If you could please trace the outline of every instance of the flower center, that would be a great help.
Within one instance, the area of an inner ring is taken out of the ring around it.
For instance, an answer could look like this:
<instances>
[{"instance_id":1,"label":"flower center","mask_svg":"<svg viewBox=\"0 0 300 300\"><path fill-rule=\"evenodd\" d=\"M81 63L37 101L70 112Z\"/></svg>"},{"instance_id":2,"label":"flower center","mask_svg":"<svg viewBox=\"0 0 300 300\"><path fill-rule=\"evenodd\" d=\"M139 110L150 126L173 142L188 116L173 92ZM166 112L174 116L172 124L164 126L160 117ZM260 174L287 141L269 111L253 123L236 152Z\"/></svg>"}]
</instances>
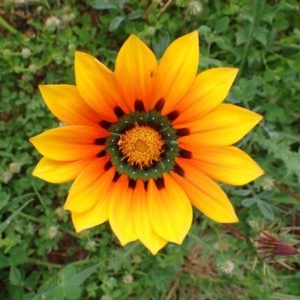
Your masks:
<instances>
[{"instance_id":1,"label":"flower center","mask_svg":"<svg viewBox=\"0 0 300 300\"><path fill-rule=\"evenodd\" d=\"M134 127L122 134L118 142L119 148L123 155L122 160L127 159L128 163L133 166L136 165L141 169L145 167L150 167L154 161L158 161L163 150L162 148L164 143L162 137L157 131L152 128L148 126L141 126L135 123Z\"/></svg>"},{"instance_id":2,"label":"flower center","mask_svg":"<svg viewBox=\"0 0 300 300\"><path fill-rule=\"evenodd\" d=\"M119 174L126 174L129 178L135 180L140 179L147 181L152 178L156 179L160 178L163 174L171 171L175 165L175 160L180 151L177 140L176 132L168 118L163 116L157 110L151 110L147 112L143 111L131 112L129 114L121 116L116 123L111 125L108 129L110 136L105 139L106 152L110 157L110 162L116 169Z\"/></svg>"}]
</instances>

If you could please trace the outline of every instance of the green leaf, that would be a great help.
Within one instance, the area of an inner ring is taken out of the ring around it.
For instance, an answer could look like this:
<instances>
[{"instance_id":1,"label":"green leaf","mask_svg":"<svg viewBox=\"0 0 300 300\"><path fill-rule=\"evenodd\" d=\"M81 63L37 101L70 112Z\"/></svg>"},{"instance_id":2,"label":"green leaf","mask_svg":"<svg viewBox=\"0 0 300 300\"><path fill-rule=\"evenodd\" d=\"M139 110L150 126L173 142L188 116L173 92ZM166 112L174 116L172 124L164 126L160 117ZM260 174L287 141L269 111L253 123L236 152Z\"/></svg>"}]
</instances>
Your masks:
<instances>
[{"instance_id":1,"label":"green leaf","mask_svg":"<svg viewBox=\"0 0 300 300\"><path fill-rule=\"evenodd\" d=\"M110 23L109 26L109 31L113 32L113 31L117 30L121 23L124 21L125 17L123 16L119 16L115 17Z\"/></svg>"},{"instance_id":2,"label":"green leaf","mask_svg":"<svg viewBox=\"0 0 300 300\"><path fill-rule=\"evenodd\" d=\"M257 199L257 204L260 210L263 215L263 216L272 221L273 219L274 221L275 214L274 216L274 212L271 206L264 201L258 200Z\"/></svg>"},{"instance_id":3,"label":"green leaf","mask_svg":"<svg viewBox=\"0 0 300 300\"><path fill-rule=\"evenodd\" d=\"M87 278L91 276L91 274L95 272L97 270L100 265L101 264L97 264L91 266L76 274L77 273L72 274L74 275L63 282L70 284L79 285L83 283Z\"/></svg>"},{"instance_id":4,"label":"green leaf","mask_svg":"<svg viewBox=\"0 0 300 300\"><path fill-rule=\"evenodd\" d=\"M19 209L15 211L5 220L0 224L0 234L6 229L17 216L19 212L20 212L32 201L34 200L32 199L29 200L22 205ZM19 199L18 200L19 202Z\"/></svg>"},{"instance_id":5,"label":"green leaf","mask_svg":"<svg viewBox=\"0 0 300 300\"><path fill-rule=\"evenodd\" d=\"M11 265L9 273L9 282L13 285L20 285L21 281L21 274L18 268L13 265Z\"/></svg>"},{"instance_id":6,"label":"green leaf","mask_svg":"<svg viewBox=\"0 0 300 300\"><path fill-rule=\"evenodd\" d=\"M90 4L94 9L102 10L111 9L116 9L118 8L116 4L111 1L107 0L96 0Z\"/></svg>"},{"instance_id":7,"label":"green leaf","mask_svg":"<svg viewBox=\"0 0 300 300\"><path fill-rule=\"evenodd\" d=\"M227 31L229 26L229 22L230 22L229 18L227 17L228 16L224 17L218 20L215 27L215 32L218 33L222 33Z\"/></svg>"},{"instance_id":8,"label":"green leaf","mask_svg":"<svg viewBox=\"0 0 300 300\"><path fill-rule=\"evenodd\" d=\"M5 206L8 202L10 198L10 196L6 193L1 191L0 196L0 209L1 211L4 206L5 208Z\"/></svg>"},{"instance_id":9,"label":"green leaf","mask_svg":"<svg viewBox=\"0 0 300 300\"><path fill-rule=\"evenodd\" d=\"M249 207L253 205L253 204L257 202L257 198L255 197L250 197L252 198L247 198L242 200L241 204L245 207Z\"/></svg>"},{"instance_id":10,"label":"green leaf","mask_svg":"<svg viewBox=\"0 0 300 300\"><path fill-rule=\"evenodd\" d=\"M75 300L80 298L81 292L81 287L77 285L72 285L66 284L68 285L62 285L64 294L67 299Z\"/></svg>"},{"instance_id":11,"label":"green leaf","mask_svg":"<svg viewBox=\"0 0 300 300\"><path fill-rule=\"evenodd\" d=\"M144 16L144 12L141 10L135 10L133 11L127 15L127 19L130 20L134 20L142 18Z\"/></svg>"}]
</instances>

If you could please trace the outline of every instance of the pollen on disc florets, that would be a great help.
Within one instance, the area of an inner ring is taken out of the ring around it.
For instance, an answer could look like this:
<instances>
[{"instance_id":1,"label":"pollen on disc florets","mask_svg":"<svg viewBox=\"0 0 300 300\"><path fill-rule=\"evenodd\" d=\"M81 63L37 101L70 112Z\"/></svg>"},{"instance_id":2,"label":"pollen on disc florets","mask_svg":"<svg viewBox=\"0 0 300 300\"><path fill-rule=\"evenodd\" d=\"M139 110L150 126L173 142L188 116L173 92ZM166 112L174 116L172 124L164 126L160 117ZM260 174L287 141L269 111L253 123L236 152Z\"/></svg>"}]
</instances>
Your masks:
<instances>
[{"instance_id":1,"label":"pollen on disc florets","mask_svg":"<svg viewBox=\"0 0 300 300\"><path fill-rule=\"evenodd\" d=\"M122 134L118 142L119 149L120 149L123 155L122 160L126 159L130 165L137 165L141 169L148 167L152 165L154 161L158 161L163 150L163 145L164 143L160 134L155 130L148 126L141 126L136 122L134 127Z\"/></svg>"}]
</instances>

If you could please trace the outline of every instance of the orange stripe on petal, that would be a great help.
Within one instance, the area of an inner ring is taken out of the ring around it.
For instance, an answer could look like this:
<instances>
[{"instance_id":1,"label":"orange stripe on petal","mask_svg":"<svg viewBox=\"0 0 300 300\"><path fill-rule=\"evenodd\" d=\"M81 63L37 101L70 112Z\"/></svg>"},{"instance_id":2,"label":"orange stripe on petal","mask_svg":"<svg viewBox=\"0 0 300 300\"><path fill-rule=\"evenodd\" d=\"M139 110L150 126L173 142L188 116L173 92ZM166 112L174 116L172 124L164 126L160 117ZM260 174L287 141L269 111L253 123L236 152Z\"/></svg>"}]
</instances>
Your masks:
<instances>
[{"instance_id":1,"label":"orange stripe on petal","mask_svg":"<svg viewBox=\"0 0 300 300\"><path fill-rule=\"evenodd\" d=\"M233 223L238 221L238 220L233 207L229 200L225 194L219 186L207 176L202 173L201 171L186 163L182 159L178 159L177 163L184 169L185 173L185 179L174 172L171 172L172 176L180 186L184 189L193 205L208 217L217 222L224 223Z\"/></svg>"},{"instance_id":2,"label":"orange stripe on petal","mask_svg":"<svg viewBox=\"0 0 300 300\"><path fill-rule=\"evenodd\" d=\"M74 180L83 169L95 160L95 158L92 158L74 161L68 162L64 162L51 160L47 158L42 158L37 165L34 170L32 174L37 177L46 181L53 183L62 183Z\"/></svg>"},{"instance_id":3,"label":"orange stripe on petal","mask_svg":"<svg viewBox=\"0 0 300 300\"><path fill-rule=\"evenodd\" d=\"M127 186L129 181L127 176L122 175L117 182L114 183L113 190L110 198L109 213L109 222L113 231L119 239L122 246L128 243L138 239L138 237L135 231L133 224L133 213L132 209L133 201L133 190Z\"/></svg>"},{"instance_id":4,"label":"orange stripe on petal","mask_svg":"<svg viewBox=\"0 0 300 300\"><path fill-rule=\"evenodd\" d=\"M116 79L120 93L127 105L133 112L135 100L142 100L146 108L149 108L149 101L151 97L153 85L153 80L152 76L157 64L155 55L153 53L139 38L134 35L130 35L130 36L123 45L118 54L116 61L116 67L115 71Z\"/></svg>"},{"instance_id":5,"label":"orange stripe on petal","mask_svg":"<svg viewBox=\"0 0 300 300\"><path fill-rule=\"evenodd\" d=\"M70 126L66 126L53 129L47 131L34 137L30 138L30 141L41 154L47 158L58 161L71 161L83 159L95 156L97 154L104 149L104 145L94 145L95 139L108 136L108 132L99 127L94 127L75 125Z\"/></svg>"},{"instance_id":6,"label":"orange stripe on petal","mask_svg":"<svg viewBox=\"0 0 300 300\"><path fill-rule=\"evenodd\" d=\"M191 134L178 139L179 142L186 145L189 144L194 145L217 146L215 147L223 146L227 146L237 142L247 134L262 118L262 116L246 109L230 104L220 104L217 108L198 120L194 122L182 124L181 126L174 126L176 129L182 127L189 128Z\"/></svg>"},{"instance_id":7,"label":"orange stripe on petal","mask_svg":"<svg viewBox=\"0 0 300 300\"><path fill-rule=\"evenodd\" d=\"M214 68L205 71L199 74L196 78L194 83L188 92L176 107L175 110L178 110L180 113L177 119L172 124L179 124L185 122L189 122L198 119L204 115L218 106L226 97L229 91L238 72L238 69L232 68Z\"/></svg>"},{"instance_id":8,"label":"orange stripe on petal","mask_svg":"<svg viewBox=\"0 0 300 300\"><path fill-rule=\"evenodd\" d=\"M169 45L160 61L157 69L154 75L154 81L155 79L152 101L153 106L159 99L164 98L165 102L162 112L164 115L170 112L189 89L193 83L194 80L197 73L199 62L199 46L198 33L195 31L177 39Z\"/></svg>"},{"instance_id":9,"label":"orange stripe on petal","mask_svg":"<svg viewBox=\"0 0 300 300\"><path fill-rule=\"evenodd\" d=\"M242 185L248 183L253 180L262 175L264 172L256 163L251 157L241 150L235 147L231 146L232 147L217 147L211 148L203 147L199 147L196 153L193 151L193 159L186 162L190 164L197 168L213 179L221 182L233 185Z\"/></svg>"},{"instance_id":10,"label":"orange stripe on petal","mask_svg":"<svg viewBox=\"0 0 300 300\"><path fill-rule=\"evenodd\" d=\"M68 124L77 125L96 125L101 119L99 115L89 107L81 97L76 86L68 85L40 85L39 88L45 102L52 113L60 120Z\"/></svg>"},{"instance_id":11,"label":"orange stripe on petal","mask_svg":"<svg viewBox=\"0 0 300 300\"><path fill-rule=\"evenodd\" d=\"M180 244L182 243L190 228L192 220L192 209L190 201L183 189L180 186L170 175L164 174L163 176L165 187L158 190L154 180L149 180L148 191L148 203L151 222L153 228L157 235L168 241Z\"/></svg>"},{"instance_id":12,"label":"orange stripe on petal","mask_svg":"<svg viewBox=\"0 0 300 300\"><path fill-rule=\"evenodd\" d=\"M114 74L104 65L92 56L82 52L75 52L75 65L76 85L82 98L85 100L88 105L100 115L109 121L114 122L118 120L113 111L113 108L118 105L126 112L128 112L128 107L127 109L119 94Z\"/></svg>"},{"instance_id":13,"label":"orange stripe on petal","mask_svg":"<svg viewBox=\"0 0 300 300\"><path fill-rule=\"evenodd\" d=\"M143 180L138 180L135 189L134 188L132 211L133 209L133 220L135 232L136 232L139 239L151 252L154 256L167 242L167 241L159 237L154 231L152 227L149 213L148 208L148 203L146 192L144 188Z\"/></svg>"},{"instance_id":14,"label":"orange stripe on petal","mask_svg":"<svg viewBox=\"0 0 300 300\"><path fill-rule=\"evenodd\" d=\"M106 192L112 181L115 172L114 167L105 172L105 165L108 161L108 157L103 157L105 158L98 159L84 169L79 175L74 182L69 192L69 194L63 208L73 212L80 213L90 210L99 201L106 195Z\"/></svg>"}]
</instances>

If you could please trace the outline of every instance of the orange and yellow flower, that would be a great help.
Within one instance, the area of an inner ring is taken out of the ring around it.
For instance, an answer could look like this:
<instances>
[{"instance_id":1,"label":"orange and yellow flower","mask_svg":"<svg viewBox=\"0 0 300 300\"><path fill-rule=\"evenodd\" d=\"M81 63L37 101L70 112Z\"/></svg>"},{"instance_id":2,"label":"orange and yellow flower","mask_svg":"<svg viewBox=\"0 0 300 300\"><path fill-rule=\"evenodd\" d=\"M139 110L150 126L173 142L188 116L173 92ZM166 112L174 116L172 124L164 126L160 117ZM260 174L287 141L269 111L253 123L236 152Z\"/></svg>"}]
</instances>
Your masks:
<instances>
[{"instance_id":1,"label":"orange and yellow flower","mask_svg":"<svg viewBox=\"0 0 300 300\"><path fill-rule=\"evenodd\" d=\"M262 169L244 152L232 145L238 141L263 118L258 114L231 104L222 104L238 72L236 68L213 68L197 74L199 62L199 44L197 31L179 38L169 45L159 62L152 51L137 36L132 35L127 39L117 55L114 72L90 55L78 51L75 55L75 69L76 85L41 85L40 90L47 105L53 114L68 126L52 129L29 139L43 157L33 171L33 175L52 183L74 182L69 192L64 208L71 211L72 220L77 232L109 221L111 228L123 245L138 239L154 254L169 242L181 244L192 224L192 205L214 221L225 223L238 222L237 216L228 198L215 181L236 185L243 185L263 174Z\"/></svg>"}]
</instances>

